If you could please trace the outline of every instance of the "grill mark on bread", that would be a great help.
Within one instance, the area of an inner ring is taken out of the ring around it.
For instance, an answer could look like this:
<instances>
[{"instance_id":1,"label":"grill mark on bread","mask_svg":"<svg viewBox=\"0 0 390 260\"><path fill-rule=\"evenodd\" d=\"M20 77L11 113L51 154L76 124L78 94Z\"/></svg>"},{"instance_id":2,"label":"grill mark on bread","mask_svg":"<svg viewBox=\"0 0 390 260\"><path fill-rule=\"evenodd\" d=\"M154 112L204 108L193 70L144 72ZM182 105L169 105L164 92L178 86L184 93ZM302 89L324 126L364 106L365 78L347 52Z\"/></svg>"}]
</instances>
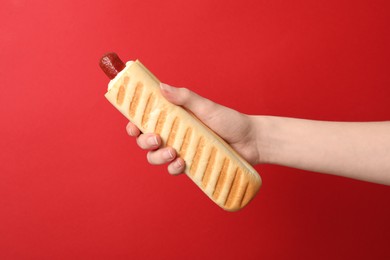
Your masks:
<instances>
[{"instance_id":1,"label":"grill mark on bread","mask_svg":"<svg viewBox=\"0 0 390 260\"><path fill-rule=\"evenodd\" d=\"M126 90L125 89L124 85L120 85L117 95L116 103L119 105L122 105L125 95Z\"/></svg>"},{"instance_id":2,"label":"grill mark on bread","mask_svg":"<svg viewBox=\"0 0 390 260\"><path fill-rule=\"evenodd\" d=\"M206 187L208 183L214 166L217 152L217 150L214 146L211 150L211 151L207 164L206 169L203 176L202 177L202 184L201 184L204 189Z\"/></svg>"},{"instance_id":3,"label":"grill mark on bread","mask_svg":"<svg viewBox=\"0 0 390 260\"><path fill-rule=\"evenodd\" d=\"M167 146L172 146L175 140L176 135L178 127L180 122L178 118L179 117L175 117L175 118L172 124L172 127L167 139Z\"/></svg>"},{"instance_id":4,"label":"grill mark on bread","mask_svg":"<svg viewBox=\"0 0 390 260\"><path fill-rule=\"evenodd\" d=\"M224 158L223 165L218 177L214 190L213 194L213 198L216 200L217 200L220 194L223 187L226 182L227 173L229 165L229 160L226 158Z\"/></svg>"},{"instance_id":5,"label":"grill mark on bread","mask_svg":"<svg viewBox=\"0 0 390 260\"><path fill-rule=\"evenodd\" d=\"M253 196L253 191L252 184L249 180L246 185L246 187L243 195L242 198L240 205L242 207L248 203L251 199Z\"/></svg>"},{"instance_id":6,"label":"grill mark on bread","mask_svg":"<svg viewBox=\"0 0 390 260\"><path fill-rule=\"evenodd\" d=\"M196 173L200 158L204 149L204 138L202 137L201 136L198 142L198 144L196 147L196 151L193 160L191 164L190 169L189 171L191 176L194 176L195 174Z\"/></svg>"},{"instance_id":7,"label":"grill mark on bread","mask_svg":"<svg viewBox=\"0 0 390 260\"><path fill-rule=\"evenodd\" d=\"M162 131L164 124L166 120L166 110L162 110L158 117L156 127L154 132L157 134L160 134Z\"/></svg>"},{"instance_id":8,"label":"grill mark on bread","mask_svg":"<svg viewBox=\"0 0 390 260\"><path fill-rule=\"evenodd\" d=\"M187 128L185 133L182 145L180 149L179 150L180 157L184 159L185 155L187 151L188 146L190 142L190 140L192 133L192 128L190 127L188 128Z\"/></svg>"},{"instance_id":9,"label":"grill mark on bread","mask_svg":"<svg viewBox=\"0 0 390 260\"><path fill-rule=\"evenodd\" d=\"M150 113L154 104L154 102L155 98L153 93L151 93L148 98L146 104L144 113L142 117L141 123L142 127L146 128Z\"/></svg>"},{"instance_id":10,"label":"grill mark on bread","mask_svg":"<svg viewBox=\"0 0 390 260\"><path fill-rule=\"evenodd\" d=\"M138 82L135 88L134 94L130 103L129 112L130 117L133 118L134 118L136 111L137 108L142 94L143 88L143 84L140 82Z\"/></svg>"},{"instance_id":11,"label":"grill mark on bread","mask_svg":"<svg viewBox=\"0 0 390 260\"><path fill-rule=\"evenodd\" d=\"M248 191L249 183L248 181L245 185L246 185L244 191L243 196L242 194L240 202L239 204L241 208L242 206L245 201L244 199Z\"/></svg>"},{"instance_id":12,"label":"grill mark on bread","mask_svg":"<svg viewBox=\"0 0 390 260\"><path fill-rule=\"evenodd\" d=\"M234 176L229 188L229 190L227 194L227 198L224 204L225 207L230 208L233 202L233 200L235 197L235 193L236 193L239 186L239 179L240 175L238 173L238 167L234 172ZM237 177L238 175L238 179L237 181Z\"/></svg>"},{"instance_id":13,"label":"grill mark on bread","mask_svg":"<svg viewBox=\"0 0 390 260\"><path fill-rule=\"evenodd\" d=\"M123 103L126 92L127 86L129 81L129 77L127 75L124 79L123 83L124 84L120 85L117 95L116 102L118 105L122 105Z\"/></svg>"}]
</instances>

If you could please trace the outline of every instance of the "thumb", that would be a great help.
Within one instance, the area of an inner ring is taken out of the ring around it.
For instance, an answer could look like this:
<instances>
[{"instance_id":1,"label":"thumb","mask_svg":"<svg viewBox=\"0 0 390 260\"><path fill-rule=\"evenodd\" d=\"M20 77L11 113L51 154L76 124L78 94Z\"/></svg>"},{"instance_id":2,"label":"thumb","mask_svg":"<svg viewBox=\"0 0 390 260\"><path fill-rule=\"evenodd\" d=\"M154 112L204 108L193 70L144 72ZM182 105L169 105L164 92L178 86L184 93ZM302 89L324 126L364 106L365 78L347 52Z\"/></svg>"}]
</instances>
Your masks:
<instances>
[{"instance_id":1,"label":"thumb","mask_svg":"<svg viewBox=\"0 0 390 260\"><path fill-rule=\"evenodd\" d=\"M193 92L186 88L179 88L173 87L163 83L161 83L160 86L162 95L170 102L176 105L182 106L193 113L200 119L203 121L209 121L206 119L213 118L213 112L217 111L219 105Z\"/></svg>"},{"instance_id":2,"label":"thumb","mask_svg":"<svg viewBox=\"0 0 390 260\"><path fill-rule=\"evenodd\" d=\"M186 88L177 88L164 84L160 84L161 92L164 97L170 102L183 107L191 112L206 125L229 143L236 143L240 142L243 136L247 135L250 124L247 117L237 111L214 102L195 93Z\"/></svg>"}]
</instances>

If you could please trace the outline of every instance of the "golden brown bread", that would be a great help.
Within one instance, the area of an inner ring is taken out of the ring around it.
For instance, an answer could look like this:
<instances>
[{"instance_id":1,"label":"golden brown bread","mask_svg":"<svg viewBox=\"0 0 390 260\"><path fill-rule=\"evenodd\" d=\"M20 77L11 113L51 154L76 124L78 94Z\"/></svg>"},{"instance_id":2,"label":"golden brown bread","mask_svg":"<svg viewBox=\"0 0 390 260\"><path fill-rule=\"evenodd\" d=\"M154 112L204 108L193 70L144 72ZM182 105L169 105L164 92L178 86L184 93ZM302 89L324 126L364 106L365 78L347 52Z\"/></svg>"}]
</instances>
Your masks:
<instances>
[{"instance_id":1,"label":"golden brown bread","mask_svg":"<svg viewBox=\"0 0 390 260\"><path fill-rule=\"evenodd\" d=\"M252 166L248 163L223 140L195 117L181 107L169 103L161 94L158 79L137 60L125 68L123 72L116 77L114 85L108 91L105 96L125 117L138 126L143 133L156 133L160 135L164 146L171 146L176 150L179 156L185 160L186 164L185 173L208 197L225 210L234 211L241 209L255 196L261 185L261 178Z\"/></svg>"}]
</instances>

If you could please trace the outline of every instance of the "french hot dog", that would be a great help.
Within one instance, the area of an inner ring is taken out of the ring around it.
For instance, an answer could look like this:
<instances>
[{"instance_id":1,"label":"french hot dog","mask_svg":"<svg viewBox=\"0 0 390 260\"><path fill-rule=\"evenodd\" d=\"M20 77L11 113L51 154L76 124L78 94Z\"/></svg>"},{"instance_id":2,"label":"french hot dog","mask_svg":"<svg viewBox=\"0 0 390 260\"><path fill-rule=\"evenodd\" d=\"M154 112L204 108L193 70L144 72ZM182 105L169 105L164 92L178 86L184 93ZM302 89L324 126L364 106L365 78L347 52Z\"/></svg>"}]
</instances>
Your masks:
<instances>
[{"instance_id":1,"label":"french hot dog","mask_svg":"<svg viewBox=\"0 0 390 260\"><path fill-rule=\"evenodd\" d=\"M215 203L227 211L237 211L249 203L257 193L262 183L260 176L252 166L247 162L221 138L194 116L181 107L169 103L161 94L159 86L160 82L140 61L129 61L125 65L115 53L107 53L100 59L100 66L110 79L109 88L105 96L113 106L117 108L123 115L140 128L143 133L155 133L160 135L164 146L172 146L177 152L178 156L184 159L186 165L185 174Z\"/></svg>"}]
</instances>

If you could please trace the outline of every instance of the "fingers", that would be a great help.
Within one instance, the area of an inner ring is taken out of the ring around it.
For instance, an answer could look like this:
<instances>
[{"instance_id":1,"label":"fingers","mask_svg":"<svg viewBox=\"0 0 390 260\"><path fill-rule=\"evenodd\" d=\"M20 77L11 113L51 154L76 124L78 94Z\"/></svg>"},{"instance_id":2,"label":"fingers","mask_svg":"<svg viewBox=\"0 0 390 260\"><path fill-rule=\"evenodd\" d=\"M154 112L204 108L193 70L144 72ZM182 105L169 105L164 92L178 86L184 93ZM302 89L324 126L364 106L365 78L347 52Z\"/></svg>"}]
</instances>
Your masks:
<instances>
[{"instance_id":1,"label":"fingers","mask_svg":"<svg viewBox=\"0 0 390 260\"><path fill-rule=\"evenodd\" d=\"M136 140L138 145L141 149L148 150L154 150L160 147L161 143L161 138L157 135L153 134L149 133L151 134L142 134L138 136Z\"/></svg>"},{"instance_id":2,"label":"fingers","mask_svg":"<svg viewBox=\"0 0 390 260\"><path fill-rule=\"evenodd\" d=\"M169 163L168 168L168 172L173 175L177 175L183 173L185 169L185 163L183 159L179 157L178 158L176 152L173 148L169 147L165 147L167 148L162 148L157 150L148 152L147 157L148 162L153 165L162 165L168 163Z\"/></svg>"},{"instance_id":3,"label":"fingers","mask_svg":"<svg viewBox=\"0 0 390 260\"><path fill-rule=\"evenodd\" d=\"M185 169L185 163L183 159L179 157L178 157L168 165L168 172L173 175L177 175L183 173Z\"/></svg>"},{"instance_id":4,"label":"fingers","mask_svg":"<svg viewBox=\"0 0 390 260\"><path fill-rule=\"evenodd\" d=\"M129 135L133 137L138 137L141 133L141 132L138 127L133 124L134 123L129 122L126 127L126 130L128 134Z\"/></svg>"},{"instance_id":5,"label":"fingers","mask_svg":"<svg viewBox=\"0 0 390 260\"><path fill-rule=\"evenodd\" d=\"M155 165L162 165L168 163L169 163L168 168L168 172L173 175L177 175L183 173L185 168L185 163L183 159L179 157L177 157L177 154L175 150L171 147L164 147L166 148L162 148L155 150L149 151L147 154L147 159L150 164Z\"/></svg>"},{"instance_id":6,"label":"fingers","mask_svg":"<svg viewBox=\"0 0 390 260\"><path fill-rule=\"evenodd\" d=\"M137 126L130 122L126 125L126 130L129 135L133 137L137 137L136 141L139 147L145 150L153 150L159 148L161 144L161 139L158 135L152 134L141 134L141 132Z\"/></svg>"},{"instance_id":7,"label":"fingers","mask_svg":"<svg viewBox=\"0 0 390 260\"><path fill-rule=\"evenodd\" d=\"M176 157L176 153L174 149L170 147L165 147L167 148L163 148L156 150L147 152L147 159L150 164L155 165L160 165L173 161Z\"/></svg>"},{"instance_id":8,"label":"fingers","mask_svg":"<svg viewBox=\"0 0 390 260\"><path fill-rule=\"evenodd\" d=\"M177 175L183 173L185 168L185 163L183 159L178 157L176 151L171 147L164 147L166 148L162 148L155 150L149 151L147 154L147 159L150 164L155 165L162 165L168 163L169 163L168 168L168 172L173 175Z\"/></svg>"},{"instance_id":9,"label":"fingers","mask_svg":"<svg viewBox=\"0 0 390 260\"><path fill-rule=\"evenodd\" d=\"M222 106L219 105L193 92L186 88L178 88L170 86L166 84L160 83L161 92L166 99L170 102L177 105L182 106L193 112L196 116L202 120L206 120L210 117L210 113L212 114L218 111Z\"/></svg>"},{"instance_id":10,"label":"fingers","mask_svg":"<svg viewBox=\"0 0 390 260\"><path fill-rule=\"evenodd\" d=\"M141 134L141 131L133 123L129 122L126 127L126 130L129 135L133 137L137 137L136 141L138 145L141 149L148 150L147 157L148 162L153 165L161 165L169 163L168 168L168 172L173 175L177 175L183 173L185 169L185 163L183 159L178 157L176 151L170 147L160 148L162 142L161 138L157 135L153 134Z\"/></svg>"},{"instance_id":11,"label":"fingers","mask_svg":"<svg viewBox=\"0 0 390 260\"><path fill-rule=\"evenodd\" d=\"M175 150L170 147L160 148L162 141L158 135L150 134L142 134L138 127L133 124L134 123L129 122L126 128L128 134L133 137L137 137L137 143L139 147L145 150L149 150L147 157L148 162L153 165L160 165L168 163L168 172L174 175L183 173L185 169L185 163L183 159L178 157ZM170 102L188 109L207 125L215 120L223 109L224 107L205 98L185 88L176 88L165 84L160 84L162 95Z\"/></svg>"}]
</instances>

